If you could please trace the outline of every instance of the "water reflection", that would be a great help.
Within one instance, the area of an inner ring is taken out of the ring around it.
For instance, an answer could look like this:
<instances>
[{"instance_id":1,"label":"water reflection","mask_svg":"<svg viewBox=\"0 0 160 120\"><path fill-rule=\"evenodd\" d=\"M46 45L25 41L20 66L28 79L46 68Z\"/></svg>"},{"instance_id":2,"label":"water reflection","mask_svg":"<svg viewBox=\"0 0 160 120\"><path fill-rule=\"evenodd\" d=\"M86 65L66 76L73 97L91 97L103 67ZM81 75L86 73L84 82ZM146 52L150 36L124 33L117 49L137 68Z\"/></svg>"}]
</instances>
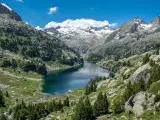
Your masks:
<instances>
[{"instance_id":1,"label":"water reflection","mask_svg":"<svg viewBox=\"0 0 160 120\"><path fill-rule=\"evenodd\" d=\"M46 93L55 95L59 94L63 94L69 91L70 90L74 90L78 88L82 88L86 86L86 85L90 79L95 77L98 76L108 76L108 71L102 68L101 68L95 64L91 63L85 62L82 68L71 70L66 71L56 75L48 76L44 77L44 79L43 92Z\"/></svg>"}]
</instances>

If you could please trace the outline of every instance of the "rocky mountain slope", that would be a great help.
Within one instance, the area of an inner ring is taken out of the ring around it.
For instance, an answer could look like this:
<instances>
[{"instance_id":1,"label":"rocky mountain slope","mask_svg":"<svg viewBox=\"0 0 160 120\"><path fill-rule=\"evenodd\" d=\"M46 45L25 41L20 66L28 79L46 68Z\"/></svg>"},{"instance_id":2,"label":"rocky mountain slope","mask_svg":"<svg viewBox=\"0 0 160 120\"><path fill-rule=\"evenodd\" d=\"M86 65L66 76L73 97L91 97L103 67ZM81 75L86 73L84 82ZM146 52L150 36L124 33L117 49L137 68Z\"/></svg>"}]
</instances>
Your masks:
<instances>
[{"instance_id":1,"label":"rocky mountain slope","mask_svg":"<svg viewBox=\"0 0 160 120\"><path fill-rule=\"evenodd\" d=\"M115 31L107 26L102 27L98 27L86 26L88 27L82 26L77 27L73 26L59 26L55 28L48 28L43 31L45 31L50 34L52 35L56 35L57 37L63 41L72 48L78 52L82 55L85 55L87 53L91 46L102 44L103 44L105 40L108 36L110 34Z\"/></svg>"},{"instance_id":2,"label":"rocky mountain slope","mask_svg":"<svg viewBox=\"0 0 160 120\"><path fill-rule=\"evenodd\" d=\"M21 17L10 8L6 5L7 4L2 3L0 5L0 14L8 14L9 17L14 20L18 21L22 21Z\"/></svg>"},{"instance_id":3,"label":"rocky mountain slope","mask_svg":"<svg viewBox=\"0 0 160 120\"><path fill-rule=\"evenodd\" d=\"M31 71L43 74L50 70L59 69L52 63L58 63L68 65L74 65L77 61L77 63L80 62L80 58L79 54L70 48L65 44L57 38L46 33L42 31L39 31L24 23L21 19L15 12L3 5L0 5L0 40L1 54L1 67L9 67L13 65L13 62L12 57L16 66L14 66L18 69L19 68L26 72Z\"/></svg>"},{"instance_id":4,"label":"rocky mountain slope","mask_svg":"<svg viewBox=\"0 0 160 120\"><path fill-rule=\"evenodd\" d=\"M67 44L72 48L81 54L85 56L90 60L99 60L104 58L111 59L118 59L131 56L131 55L138 54L152 50L156 45L160 43L159 38L160 38L159 34L160 30L160 18L158 15L153 21L147 24L142 20L138 18L136 18L132 20L125 23L121 26L115 30L112 29L107 26L103 27L88 27L80 26L76 27L72 26L58 26L45 29L46 32L50 34L55 35Z\"/></svg>"},{"instance_id":5,"label":"rocky mountain slope","mask_svg":"<svg viewBox=\"0 0 160 120\"><path fill-rule=\"evenodd\" d=\"M155 45L160 43L160 35L159 37L160 29L160 21L159 23L160 18L158 15L152 22L148 24L146 23L142 20L137 18L130 21L126 23L121 26L116 30L109 35L105 41L105 44L104 44L98 47L100 48L94 49L96 48L91 48L89 53L88 55L89 59L99 60L104 58L109 59L118 59L131 56L131 55L138 54L149 51L156 47L157 46Z\"/></svg>"}]
</instances>

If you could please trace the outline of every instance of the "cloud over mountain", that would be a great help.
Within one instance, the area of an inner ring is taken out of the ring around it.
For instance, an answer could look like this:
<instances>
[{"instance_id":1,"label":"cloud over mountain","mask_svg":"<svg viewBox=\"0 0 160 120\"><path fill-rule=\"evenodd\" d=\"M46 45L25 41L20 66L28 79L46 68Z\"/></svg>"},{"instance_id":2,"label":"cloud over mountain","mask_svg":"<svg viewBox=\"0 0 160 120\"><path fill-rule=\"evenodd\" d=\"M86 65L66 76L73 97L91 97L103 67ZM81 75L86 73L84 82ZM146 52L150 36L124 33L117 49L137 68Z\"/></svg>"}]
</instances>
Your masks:
<instances>
[{"instance_id":1,"label":"cloud over mountain","mask_svg":"<svg viewBox=\"0 0 160 120\"><path fill-rule=\"evenodd\" d=\"M106 21L98 21L91 19L79 19L73 20L69 19L65 21L60 23L61 22L56 22L52 21L48 23L45 27L46 28L55 28L59 26L62 27L70 27L83 28L81 29L85 28L83 29L90 27L97 27L112 26L116 26L116 23L114 23L110 24L109 22L105 20Z\"/></svg>"}]
</instances>

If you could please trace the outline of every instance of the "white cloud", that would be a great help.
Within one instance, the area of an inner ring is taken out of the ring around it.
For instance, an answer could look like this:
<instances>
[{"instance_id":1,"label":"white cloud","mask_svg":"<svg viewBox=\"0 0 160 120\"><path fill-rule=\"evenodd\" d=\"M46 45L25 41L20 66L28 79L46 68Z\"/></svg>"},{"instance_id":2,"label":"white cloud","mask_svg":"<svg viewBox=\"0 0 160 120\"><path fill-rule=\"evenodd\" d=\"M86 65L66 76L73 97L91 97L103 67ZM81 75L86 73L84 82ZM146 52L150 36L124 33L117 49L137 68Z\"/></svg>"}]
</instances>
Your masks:
<instances>
[{"instance_id":1,"label":"white cloud","mask_svg":"<svg viewBox=\"0 0 160 120\"><path fill-rule=\"evenodd\" d=\"M24 22L28 25L30 23L26 22Z\"/></svg>"},{"instance_id":2,"label":"white cloud","mask_svg":"<svg viewBox=\"0 0 160 120\"><path fill-rule=\"evenodd\" d=\"M51 27L55 28L59 26L62 27L72 27L83 28L81 29L85 28L83 29L90 27L99 27L110 26L114 27L112 26L116 26L116 23L111 24L107 21L106 20L104 21L98 21L91 19L81 19L71 20L69 19L65 21L60 23L61 22L57 23L59 22L55 22L53 21L48 23L45 27L46 28L53 28Z\"/></svg>"},{"instance_id":3,"label":"white cloud","mask_svg":"<svg viewBox=\"0 0 160 120\"><path fill-rule=\"evenodd\" d=\"M44 30L39 26L38 26L34 29L40 30Z\"/></svg>"},{"instance_id":4,"label":"white cloud","mask_svg":"<svg viewBox=\"0 0 160 120\"><path fill-rule=\"evenodd\" d=\"M59 7L51 7L49 10L48 14L50 15L56 12L57 12L58 8Z\"/></svg>"},{"instance_id":5,"label":"white cloud","mask_svg":"<svg viewBox=\"0 0 160 120\"><path fill-rule=\"evenodd\" d=\"M9 6L4 3L1 3L3 6L7 8L11 11L12 11L12 10Z\"/></svg>"},{"instance_id":6,"label":"white cloud","mask_svg":"<svg viewBox=\"0 0 160 120\"><path fill-rule=\"evenodd\" d=\"M19 2L23 2L23 0L15 0Z\"/></svg>"}]
</instances>

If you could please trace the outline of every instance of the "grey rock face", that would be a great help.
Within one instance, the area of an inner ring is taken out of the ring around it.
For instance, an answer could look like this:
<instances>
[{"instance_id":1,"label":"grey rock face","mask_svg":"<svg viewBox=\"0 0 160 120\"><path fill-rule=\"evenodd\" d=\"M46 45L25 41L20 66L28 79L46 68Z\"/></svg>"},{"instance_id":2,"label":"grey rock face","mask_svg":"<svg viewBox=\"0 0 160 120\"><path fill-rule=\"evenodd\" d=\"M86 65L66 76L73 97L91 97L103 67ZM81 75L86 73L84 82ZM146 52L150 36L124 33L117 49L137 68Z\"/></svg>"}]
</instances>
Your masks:
<instances>
[{"instance_id":1,"label":"grey rock face","mask_svg":"<svg viewBox=\"0 0 160 120\"><path fill-rule=\"evenodd\" d=\"M15 12L10 10L6 7L1 4L0 5L0 14L6 14L12 19L18 21L22 21L21 17L16 13Z\"/></svg>"},{"instance_id":2,"label":"grey rock face","mask_svg":"<svg viewBox=\"0 0 160 120\"><path fill-rule=\"evenodd\" d=\"M71 26L73 27L67 26L68 27L64 27L48 28L43 31L49 32L48 33L56 36L64 42L71 48L72 48L76 51L80 53L81 55L85 55L92 47L93 45L94 49L99 47L96 46L102 45L109 34L111 34L114 30L111 29L105 26L103 29L103 27L98 28L94 27L84 28L77 27Z\"/></svg>"},{"instance_id":3,"label":"grey rock face","mask_svg":"<svg viewBox=\"0 0 160 120\"><path fill-rule=\"evenodd\" d=\"M126 112L130 112L129 111L133 112L136 116L140 116L144 114L143 113L146 111L144 110L151 110L155 109L156 106L159 106L159 102L156 102L155 104L155 97L157 97L153 94L146 92L140 92L135 95L130 97L129 99L125 104L125 108Z\"/></svg>"},{"instance_id":4,"label":"grey rock face","mask_svg":"<svg viewBox=\"0 0 160 120\"><path fill-rule=\"evenodd\" d=\"M151 67L149 66L151 65L147 64L145 65L144 65L139 68L133 73L129 79L130 80L132 85L137 82L141 80L141 79L145 80L145 83L147 83L150 76L150 75L149 71Z\"/></svg>"},{"instance_id":5,"label":"grey rock face","mask_svg":"<svg viewBox=\"0 0 160 120\"><path fill-rule=\"evenodd\" d=\"M153 25L160 25L160 15L156 17L151 23Z\"/></svg>"},{"instance_id":6,"label":"grey rock face","mask_svg":"<svg viewBox=\"0 0 160 120\"><path fill-rule=\"evenodd\" d=\"M159 36L160 28L160 16L159 16L149 24L147 24L142 20L138 19L134 19L128 22L127 22L121 26L115 31L108 36L103 44L93 51L93 50L89 53L88 57L91 59L95 57L95 55L98 55L99 60L106 58L107 59L116 59L114 60L120 59L131 56L136 54L140 54L155 49L155 45L160 43L160 34Z\"/></svg>"}]
</instances>

